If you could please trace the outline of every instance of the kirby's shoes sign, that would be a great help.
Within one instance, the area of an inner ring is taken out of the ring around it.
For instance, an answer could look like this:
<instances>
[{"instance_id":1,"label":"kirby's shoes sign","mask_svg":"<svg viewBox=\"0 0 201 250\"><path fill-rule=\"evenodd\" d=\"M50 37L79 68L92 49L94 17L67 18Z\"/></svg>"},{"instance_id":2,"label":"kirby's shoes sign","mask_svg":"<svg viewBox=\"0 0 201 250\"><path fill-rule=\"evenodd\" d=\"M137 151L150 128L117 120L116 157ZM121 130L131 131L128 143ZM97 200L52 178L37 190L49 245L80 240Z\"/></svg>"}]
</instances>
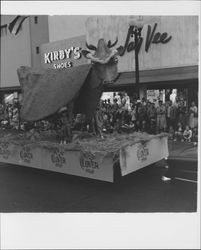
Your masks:
<instances>
[{"instance_id":1,"label":"kirby's shoes sign","mask_svg":"<svg viewBox=\"0 0 201 250\"><path fill-rule=\"evenodd\" d=\"M76 60L81 58L81 48L79 47L75 47L71 46L73 47L67 49L50 52L44 54L44 60L45 64L50 64L56 61L64 60L74 58L72 59ZM58 64L54 63L53 65L54 69L64 68L68 68L73 66L73 65L72 61L66 61Z\"/></svg>"}]
</instances>

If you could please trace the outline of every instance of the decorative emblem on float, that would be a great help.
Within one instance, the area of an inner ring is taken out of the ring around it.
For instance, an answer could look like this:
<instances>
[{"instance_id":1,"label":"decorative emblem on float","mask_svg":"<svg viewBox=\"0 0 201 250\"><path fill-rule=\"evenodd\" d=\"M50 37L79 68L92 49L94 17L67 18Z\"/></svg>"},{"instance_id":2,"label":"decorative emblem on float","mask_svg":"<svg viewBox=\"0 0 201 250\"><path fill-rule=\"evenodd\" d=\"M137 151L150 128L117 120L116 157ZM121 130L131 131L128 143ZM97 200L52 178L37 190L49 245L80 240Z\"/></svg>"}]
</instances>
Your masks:
<instances>
[{"instance_id":1,"label":"decorative emblem on float","mask_svg":"<svg viewBox=\"0 0 201 250\"><path fill-rule=\"evenodd\" d=\"M149 150L146 145L147 144L140 144L138 147L137 151L137 155L138 161L143 161L147 160L147 156L149 155Z\"/></svg>"},{"instance_id":2,"label":"decorative emblem on float","mask_svg":"<svg viewBox=\"0 0 201 250\"><path fill-rule=\"evenodd\" d=\"M1 154L4 159L8 159L10 154L10 151L8 149L9 143L7 142L0 142L0 156Z\"/></svg>"},{"instance_id":3,"label":"decorative emblem on float","mask_svg":"<svg viewBox=\"0 0 201 250\"><path fill-rule=\"evenodd\" d=\"M55 148L52 154L51 155L51 160L55 165L57 167L62 167L64 163L65 165L66 161L66 160L64 156L64 152L58 148Z\"/></svg>"},{"instance_id":4,"label":"decorative emblem on float","mask_svg":"<svg viewBox=\"0 0 201 250\"><path fill-rule=\"evenodd\" d=\"M22 150L20 152L20 157L24 162L29 163L30 163L33 157L33 154L31 152L31 148L28 146L23 146Z\"/></svg>"},{"instance_id":5,"label":"decorative emblem on float","mask_svg":"<svg viewBox=\"0 0 201 250\"><path fill-rule=\"evenodd\" d=\"M100 169L99 168L98 162L95 161L95 155L90 152L82 152L81 154L80 161L80 165L82 169L83 170L88 173L93 174L96 169Z\"/></svg>"}]
</instances>

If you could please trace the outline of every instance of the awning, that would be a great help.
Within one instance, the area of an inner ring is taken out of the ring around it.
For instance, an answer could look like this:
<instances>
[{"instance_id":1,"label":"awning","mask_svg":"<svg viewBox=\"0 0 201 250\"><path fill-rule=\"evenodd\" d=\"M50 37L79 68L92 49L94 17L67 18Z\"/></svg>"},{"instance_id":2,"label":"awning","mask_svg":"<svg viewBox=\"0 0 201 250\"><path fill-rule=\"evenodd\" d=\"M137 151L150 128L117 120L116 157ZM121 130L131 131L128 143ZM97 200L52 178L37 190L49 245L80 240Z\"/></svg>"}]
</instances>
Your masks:
<instances>
[{"instance_id":1,"label":"awning","mask_svg":"<svg viewBox=\"0 0 201 250\"><path fill-rule=\"evenodd\" d=\"M21 92L21 87L19 86L15 86L18 84L16 84L10 87L0 87L0 94L3 93L10 93L17 92Z\"/></svg>"},{"instance_id":2,"label":"awning","mask_svg":"<svg viewBox=\"0 0 201 250\"><path fill-rule=\"evenodd\" d=\"M184 67L165 68L161 69L147 70L141 71L139 72L140 84L159 83L166 82L170 82L186 80L198 79L198 66L186 66ZM109 86L109 87L113 87L111 85L114 87L130 85L132 85L136 83L135 78L135 72L122 72L124 73L120 73L120 75L116 82L115 82Z\"/></svg>"}]
</instances>

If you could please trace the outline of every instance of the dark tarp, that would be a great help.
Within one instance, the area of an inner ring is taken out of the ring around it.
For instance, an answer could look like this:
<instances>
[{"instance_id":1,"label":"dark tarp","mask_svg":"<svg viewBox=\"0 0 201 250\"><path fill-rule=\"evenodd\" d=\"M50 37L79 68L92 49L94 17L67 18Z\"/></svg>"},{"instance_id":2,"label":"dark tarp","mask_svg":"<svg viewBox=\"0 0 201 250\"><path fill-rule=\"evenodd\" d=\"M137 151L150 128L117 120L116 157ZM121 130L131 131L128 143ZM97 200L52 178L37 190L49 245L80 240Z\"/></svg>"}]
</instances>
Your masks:
<instances>
[{"instance_id":1,"label":"dark tarp","mask_svg":"<svg viewBox=\"0 0 201 250\"><path fill-rule=\"evenodd\" d=\"M102 93L102 87L101 82L90 65L81 65L81 66L64 69L49 69L37 72L27 67L22 67L17 70L19 80L23 90L23 98L22 102L21 115L22 119L29 121L34 121L42 119L51 115L58 111L61 107L69 103L74 99L75 101L75 111L85 113L89 116L94 112L97 104Z\"/></svg>"}]
</instances>

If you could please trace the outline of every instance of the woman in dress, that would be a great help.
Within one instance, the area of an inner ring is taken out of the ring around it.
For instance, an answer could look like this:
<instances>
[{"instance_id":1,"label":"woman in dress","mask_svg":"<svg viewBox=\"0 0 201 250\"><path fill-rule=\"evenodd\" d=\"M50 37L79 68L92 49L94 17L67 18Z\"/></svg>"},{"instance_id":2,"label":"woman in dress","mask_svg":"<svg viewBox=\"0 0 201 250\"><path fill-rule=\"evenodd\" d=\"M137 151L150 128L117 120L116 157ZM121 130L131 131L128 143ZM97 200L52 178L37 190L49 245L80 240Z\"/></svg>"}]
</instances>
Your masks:
<instances>
[{"instance_id":1,"label":"woman in dress","mask_svg":"<svg viewBox=\"0 0 201 250\"><path fill-rule=\"evenodd\" d=\"M177 123L181 123L183 128L184 126L185 128L186 122L186 116L187 110L185 104L183 100L182 99L179 103L178 108L178 112L177 110L178 115L178 119Z\"/></svg>"},{"instance_id":2,"label":"woman in dress","mask_svg":"<svg viewBox=\"0 0 201 250\"><path fill-rule=\"evenodd\" d=\"M136 105L133 104L131 108L130 114L131 116L131 120L133 124L135 124L137 117L137 110Z\"/></svg>"},{"instance_id":3,"label":"woman in dress","mask_svg":"<svg viewBox=\"0 0 201 250\"><path fill-rule=\"evenodd\" d=\"M163 132L165 131L167 126L166 123L166 107L163 105L161 100L159 101L159 105L156 109L157 119L157 133L159 133L163 131Z\"/></svg>"},{"instance_id":4,"label":"woman in dress","mask_svg":"<svg viewBox=\"0 0 201 250\"><path fill-rule=\"evenodd\" d=\"M193 102L192 101L191 106L189 110L189 125L191 129L192 129L198 126L198 109L196 105L195 106L195 102Z\"/></svg>"}]
</instances>

